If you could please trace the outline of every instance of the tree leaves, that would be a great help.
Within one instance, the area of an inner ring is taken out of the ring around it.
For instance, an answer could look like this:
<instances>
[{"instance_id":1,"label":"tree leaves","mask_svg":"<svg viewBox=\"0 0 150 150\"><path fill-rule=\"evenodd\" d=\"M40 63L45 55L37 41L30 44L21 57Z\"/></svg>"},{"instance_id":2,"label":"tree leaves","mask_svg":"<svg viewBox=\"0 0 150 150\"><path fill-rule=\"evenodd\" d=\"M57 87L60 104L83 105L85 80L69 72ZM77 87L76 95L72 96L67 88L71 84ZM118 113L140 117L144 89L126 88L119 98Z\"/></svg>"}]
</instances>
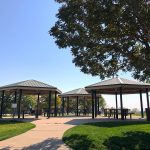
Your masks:
<instances>
[{"instance_id":1,"label":"tree leaves","mask_svg":"<svg viewBox=\"0 0 150 150\"><path fill-rule=\"evenodd\" d=\"M64 0L56 0L56 2L62 4L56 16L58 19L54 25L49 32L55 39L56 44L61 48L65 48L69 47L73 55L73 62L76 66L80 67L82 72L93 75L99 75L101 79L112 76L117 75L119 70L125 71L132 71L134 77L138 79L143 80L150 78L150 67L149 63L150 59L150 39L149 35L150 31L150 4L145 0L134 0L130 1L126 0Z\"/></svg>"}]
</instances>

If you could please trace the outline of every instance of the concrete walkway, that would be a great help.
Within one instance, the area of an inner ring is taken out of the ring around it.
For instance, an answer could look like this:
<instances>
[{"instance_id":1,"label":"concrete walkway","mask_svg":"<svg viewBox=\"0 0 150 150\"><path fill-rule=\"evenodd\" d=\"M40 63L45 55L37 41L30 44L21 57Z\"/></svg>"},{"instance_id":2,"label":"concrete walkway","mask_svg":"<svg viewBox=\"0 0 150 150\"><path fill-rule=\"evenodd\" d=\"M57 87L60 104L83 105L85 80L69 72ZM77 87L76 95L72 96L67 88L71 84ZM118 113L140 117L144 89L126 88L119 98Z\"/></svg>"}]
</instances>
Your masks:
<instances>
[{"instance_id":1,"label":"concrete walkway","mask_svg":"<svg viewBox=\"0 0 150 150\"><path fill-rule=\"evenodd\" d=\"M95 122L105 120L98 119L92 120L91 117L59 117L55 118L51 118L47 119L45 118L41 118L38 120L31 121L37 126L33 129L32 129L25 133L0 142L0 150L69 150L69 149L62 141L62 137L64 132L70 128L74 127L73 126L88 122Z\"/></svg>"},{"instance_id":2,"label":"concrete walkway","mask_svg":"<svg viewBox=\"0 0 150 150\"><path fill-rule=\"evenodd\" d=\"M63 135L65 131L74 126L77 125L89 122L109 121L112 119L102 118L97 118L93 120L89 117L58 117L56 118L51 118L47 119L45 118L41 118L38 120L31 121L37 126L35 128L25 133L0 142L0 150L69 150L69 148L63 143L62 138Z\"/></svg>"}]
</instances>

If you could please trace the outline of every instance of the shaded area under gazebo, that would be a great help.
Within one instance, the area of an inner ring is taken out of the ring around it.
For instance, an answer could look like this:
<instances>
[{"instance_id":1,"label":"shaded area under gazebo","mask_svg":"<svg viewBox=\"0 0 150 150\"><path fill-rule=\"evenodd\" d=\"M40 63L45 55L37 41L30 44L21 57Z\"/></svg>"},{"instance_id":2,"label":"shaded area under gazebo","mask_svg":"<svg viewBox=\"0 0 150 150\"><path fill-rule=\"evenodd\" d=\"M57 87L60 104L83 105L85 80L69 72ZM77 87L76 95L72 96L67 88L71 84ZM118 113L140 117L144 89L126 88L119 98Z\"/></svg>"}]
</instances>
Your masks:
<instances>
[{"instance_id":1,"label":"shaded area under gazebo","mask_svg":"<svg viewBox=\"0 0 150 150\"><path fill-rule=\"evenodd\" d=\"M75 112L76 116L79 116L80 115L79 108L79 101L81 98L84 102L83 114L86 115L87 112L86 111L85 104L87 99L90 98L91 98L91 94L90 94L83 88L80 88L73 90L63 93L59 95L61 97L62 101L62 113L64 116L65 108L65 101L67 104L67 110L66 108L67 115L69 115L70 105L70 101L71 99L75 99L76 103L75 105L76 109L75 107Z\"/></svg>"},{"instance_id":2,"label":"shaded area under gazebo","mask_svg":"<svg viewBox=\"0 0 150 150\"><path fill-rule=\"evenodd\" d=\"M139 93L140 95L141 113L141 117L144 118L143 103L142 97L142 93L146 93L147 101L147 107L149 110L149 97L148 93L150 90L150 84L136 81L126 79L122 78L114 78L112 79L106 80L98 83L87 86L85 88L90 94L91 92L92 100L92 118L94 119L97 115L97 110L95 109L97 104L97 95L100 94L114 94L116 97L116 109L118 109L118 103L117 96L119 93L120 97L120 103L121 113L121 117L122 121L124 119L123 108L123 100L122 95L125 94L135 94Z\"/></svg>"},{"instance_id":3,"label":"shaded area under gazebo","mask_svg":"<svg viewBox=\"0 0 150 150\"><path fill-rule=\"evenodd\" d=\"M61 91L57 88L53 86L49 85L39 81L33 80L27 80L25 81L24 81L0 87L1 96L0 113L0 118L2 118L3 114L3 109L5 94L5 92L13 92L14 94L14 98L13 103L16 104L17 110L18 118L20 118L21 110L20 111L20 106L22 98L22 94L31 95L37 95L37 103L36 108L35 117L38 118L39 112L39 103L40 95L43 95L48 94L48 117L50 117L51 112L51 108L52 94L56 95L55 96L54 109L54 116L57 116L57 94L61 94ZM18 102L17 99L17 94L18 96Z\"/></svg>"}]
</instances>

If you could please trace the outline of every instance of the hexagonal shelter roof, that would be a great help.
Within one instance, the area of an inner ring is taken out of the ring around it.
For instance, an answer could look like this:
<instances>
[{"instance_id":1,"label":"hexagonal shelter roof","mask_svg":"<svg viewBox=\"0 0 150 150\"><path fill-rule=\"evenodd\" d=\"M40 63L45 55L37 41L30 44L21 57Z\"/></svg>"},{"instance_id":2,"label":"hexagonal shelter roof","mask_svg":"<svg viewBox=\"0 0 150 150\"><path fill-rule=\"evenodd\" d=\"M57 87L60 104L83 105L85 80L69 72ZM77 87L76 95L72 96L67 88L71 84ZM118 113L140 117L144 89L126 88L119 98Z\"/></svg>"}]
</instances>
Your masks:
<instances>
[{"instance_id":1,"label":"hexagonal shelter roof","mask_svg":"<svg viewBox=\"0 0 150 150\"><path fill-rule=\"evenodd\" d=\"M0 87L0 91L4 90L7 91L14 91L22 89L23 91L23 93L30 94L37 94L35 93L45 94L49 91L54 91L55 93L55 91L59 93L60 95L61 93L61 92L58 88L44 83L36 80L25 80L27 81L23 81L7 85L3 86Z\"/></svg>"},{"instance_id":2,"label":"hexagonal shelter roof","mask_svg":"<svg viewBox=\"0 0 150 150\"><path fill-rule=\"evenodd\" d=\"M83 88L77 88L79 89L75 89L64 93L60 94L60 97L68 97L81 96L90 96L90 94Z\"/></svg>"},{"instance_id":3,"label":"hexagonal shelter roof","mask_svg":"<svg viewBox=\"0 0 150 150\"><path fill-rule=\"evenodd\" d=\"M87 86L84 88L89 92L91 92L91 90L95 90L97 91L101 94L112 94L119 93L119 89L121 86L122 90L122 93L127 94L132 94L139 93L140 90L144 92L145 92L147 88L149 92L150 90L150 84L136 81L137 80L130 80L122 78L117 78L119 77L115 78L114 78L100 82Z\"/></svg>"}]
</instances>

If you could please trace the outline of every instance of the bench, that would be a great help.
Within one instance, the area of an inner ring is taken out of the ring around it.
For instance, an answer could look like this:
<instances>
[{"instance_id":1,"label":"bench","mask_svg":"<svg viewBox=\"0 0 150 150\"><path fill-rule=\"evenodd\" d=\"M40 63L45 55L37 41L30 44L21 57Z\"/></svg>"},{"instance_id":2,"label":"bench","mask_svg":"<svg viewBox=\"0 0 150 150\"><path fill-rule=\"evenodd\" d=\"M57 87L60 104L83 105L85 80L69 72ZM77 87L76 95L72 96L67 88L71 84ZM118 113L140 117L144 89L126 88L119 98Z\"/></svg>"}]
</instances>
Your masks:
<instances>
[{"instance_id":1,"label":"bench","mask_svg":"<svg viewBox=\"0 0 150 150\"><path fill-rule=\"evenodd\" d=\"M132 112L127 113L130 115L130 119L132 119L132 114L135 114Z\"/></svg>"},{"instance_id":2,"label":"bench","mask_svg":"<svg viewBox=\"0 0 150 150\"><path fill-rule=\"evenodd\" d=\"M121 111L119 108L118 110L114 109L109 109L109 111L106 111L105 109L105 117L107 113L108 118L112 117L113 115L114 117L114 118L118 119L118 115L121 115ZM129 109L123 109L123 112L122 112L125 120L128 115L130 116L130 119L132 119L132 114L135 114L133 112L129 112Z\"/></svg>"}]
</instances>

